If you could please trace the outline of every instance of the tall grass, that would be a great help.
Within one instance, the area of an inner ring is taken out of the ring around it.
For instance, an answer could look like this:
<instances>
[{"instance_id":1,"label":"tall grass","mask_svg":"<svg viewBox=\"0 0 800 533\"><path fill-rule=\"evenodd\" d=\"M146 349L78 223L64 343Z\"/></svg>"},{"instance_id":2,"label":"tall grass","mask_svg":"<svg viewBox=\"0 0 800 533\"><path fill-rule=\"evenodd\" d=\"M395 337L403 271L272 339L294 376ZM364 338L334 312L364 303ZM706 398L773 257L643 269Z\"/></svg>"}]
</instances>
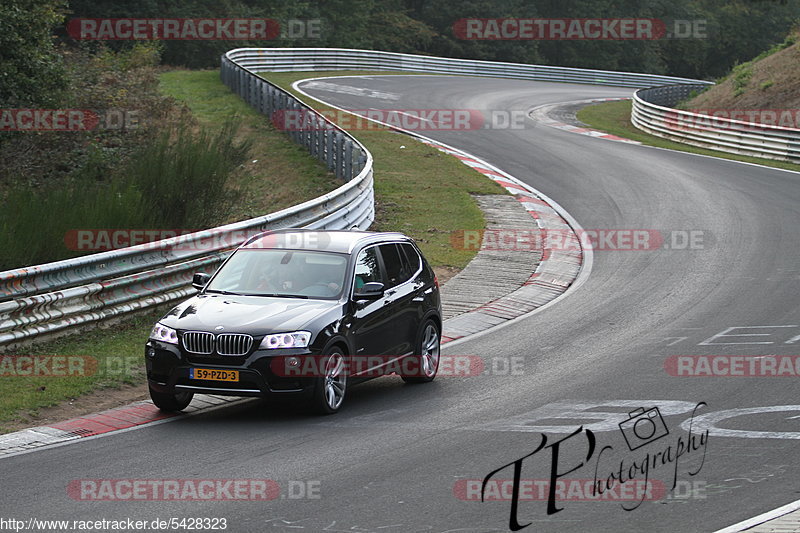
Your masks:
<instances>
[{"instance_id":1,"label":"tall grass","mask_svg":"<svg viewBox=\"0 0 800 533\"><path fill-rule=\"evenodd\" d=\"M215 223L227 214L232 200L226 186L231 172L243 161L250 149L250 141L234 142L237 128L234 121L228 121L220 128L213 130L204 129L194 135L186 128L165 131L153 142L146 146L140 155L132 161L129 171L136 176L136 185L143 194L148 209L152 211L158 224L167 224L169 228L196 229Z\"/></svg>"},{"instance_id":2,"label":"tall grass","mask_svg":"<svg viewBox=\"0 0 800 533\"><path fill-rule=\"evenodd\" d=\"M235 141L237 128L233 120L220 128L196 132L186 123L160 131L125 164L108 176L98 154L93 157L62 186L33 189L23 185L11 186L0 205L0 270L53 261L82 254L65 247L65 235L72 229L201 229L223 219L230 206L231 199L226 187L230 175L245 158L251 143Z\"/></svg>"}]
</instances>

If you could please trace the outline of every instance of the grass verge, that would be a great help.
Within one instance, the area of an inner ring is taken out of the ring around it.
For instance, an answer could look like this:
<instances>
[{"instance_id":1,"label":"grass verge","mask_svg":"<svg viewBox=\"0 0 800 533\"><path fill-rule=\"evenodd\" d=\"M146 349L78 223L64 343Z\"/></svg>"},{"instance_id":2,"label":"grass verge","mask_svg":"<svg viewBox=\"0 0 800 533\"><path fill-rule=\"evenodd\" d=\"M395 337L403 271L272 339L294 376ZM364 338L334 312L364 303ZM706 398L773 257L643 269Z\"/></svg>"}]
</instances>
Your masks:
<instances>
[{"instance_id":1,"label":"grass verge","mask_svg":"<svg viewBox=\"0 0 800 533\"><path fill-rule=\"evenodd\" d=\"M322 163L309 156L305 149L297 145L283 132L277 130L268 120L233 93L221 82L218 70L172 70L159 75L160 90L187 106L200 125L211 128L219 128L233 117L237 119L239 140L252 143L247 162L234 172L230 179L230 186L237 199L222 223L238 221L280 210L317 197L342 185Z\"/></svg>"},{"instance_id":2,"label":"grass verge","mask_svg":"<svg viewBox=\"0 0 800 533\"><path fill-rule=\"evenodd\" d=\"M148 333L154 324L169 308L162 306L107 328L95 329L15 351L14 355L0 354L0 387L3 393L0 397L0 433L4 433L21 425L37 425L42 410L73 400L79 396L96 391L107 391L111 396L119 387L143 384L145 379L143 350ZM32 371L41 375L36 377L29 376Z\"/></svg>"},{"instance_id":3,"label":"grass verge","mask_svg":"<svg viewBox=\"0 0 800 533\"><path fill-rule=\"evenodd\" d=\"M593 128L618 136L641 142L645 145L739 161L771 167L796 171L800 171L800 165L792 163L727 153L679 143L648 134L638 129L631 123L630 118L632 101L616 101L588 106L578 111L576 115L577 119Z\"/></svg>"}]
</instances>

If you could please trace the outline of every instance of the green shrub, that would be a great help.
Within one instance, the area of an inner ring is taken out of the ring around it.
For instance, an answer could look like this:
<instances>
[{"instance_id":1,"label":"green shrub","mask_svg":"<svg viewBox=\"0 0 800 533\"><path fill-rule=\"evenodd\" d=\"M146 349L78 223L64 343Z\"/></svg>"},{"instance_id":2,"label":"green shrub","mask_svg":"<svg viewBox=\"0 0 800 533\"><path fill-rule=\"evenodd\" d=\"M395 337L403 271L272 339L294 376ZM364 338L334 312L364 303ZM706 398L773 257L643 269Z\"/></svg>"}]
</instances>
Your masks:
<instances>
[{"instance_id":1,"label":"green shrub","mask_svg":"<svg viewBox=\"0 0 800 533\"><path fill-rule=\"evenodd\" d=\"M753 72L751 68L752 63L748 62L736 66L732 71L733 81L734 96L739 96L744 93L747 86L752 76Z\"/></svg>"},{"instance_id":2,"label":"green shrub","mask_svg":"<svg viewBox=\"0 0 800 533\"><path fill-rule=\"evenodd\" d=\"M250 147L248 142L235 142L236 128L234 120L211 132L204 130L195 133L190 124L183 123L164 130L153 138L124 165L111 176L107 176L109 165L102 150L94 148L82 167L58 185L36 188L21 183L8 188L0 212L0 270L53 261L79 255L65 246L65 235L72 229L198 229L211 226L223 219L230 205L230 199L226 187L231 172L242 162Z\"/></svg>"},{"instance_id":3,"label":"green shrub","mask_svg":"<svg viewBox=\"0 0 800 533\"><path fill-rule=\"evenodd\" d=\"M250 142L237 143L234 139L237 128L233 119L212 132L206 129L194 134L186 124L165 130L136 157L132 159L129 172L136 177L136 182L151 208L156 212L160 222L170 228L194 229L211 224L225 216L230 202L226 190L228 176L245 158L251 146Z\"/></svg>"}]
</instances>

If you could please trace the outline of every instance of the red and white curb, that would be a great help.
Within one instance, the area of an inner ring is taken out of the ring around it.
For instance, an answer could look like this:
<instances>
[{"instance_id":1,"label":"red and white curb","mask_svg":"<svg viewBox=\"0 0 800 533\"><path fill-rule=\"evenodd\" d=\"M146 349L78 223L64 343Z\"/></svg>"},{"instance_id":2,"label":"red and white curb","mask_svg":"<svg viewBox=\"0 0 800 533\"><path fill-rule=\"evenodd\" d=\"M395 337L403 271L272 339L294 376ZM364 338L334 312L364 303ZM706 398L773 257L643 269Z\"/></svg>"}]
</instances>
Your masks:
<instances>
[{"instance_id":1,"label":"red and white curb","mask_svg":"<svg viewBox=\"0 0 800 533\"><path fill-rule=\"evenodd\" d=\"M191 404L183 413L163 413L149 401L136 402L129 405L83 416L45 426L30 428L0 436L0 459L29 452L42 447L58 445L115 432L133 429L145 425L149 425L192 414L236 401L242 401L242 398L231 398L209 395L195 395Z\"/></svg>"},{"instance_id":2,"label":"red and white curb","mask_svg":"<svg viewBox=\"0 0 800 533\"><path fill-rule=\"evenodd\" d=\"M547 126L562 130L587 136L632 144L641 145L642 143L614 135L601 131L565 123L552 118L548 115L550 110L573 104L589 104L616 101L630 100L630 98L605 98L597 99L581 100L544 105L531 109L528 113L530 118Z\"/></svg>"},{"instance_id":3,"label":"red and white curb","mask_svg":"<svg viewBox=\"0 0 800 533\"><path fill-rule=\"evenodd\" d=\"M530 313L561 296L572 284L581 270L583 257L581 244L571 224L551 205L552 201L531 187L487 162L477 157L440 142L425 138L422 142L458 158L461 162L488 177L503 187L518 200L534 219L541 230L565 234L557 249L542 248L542 257L536 269L521 288L477 308L444 321L442 339L443 344L487 330Z\"/></svg>"}]
</instances>

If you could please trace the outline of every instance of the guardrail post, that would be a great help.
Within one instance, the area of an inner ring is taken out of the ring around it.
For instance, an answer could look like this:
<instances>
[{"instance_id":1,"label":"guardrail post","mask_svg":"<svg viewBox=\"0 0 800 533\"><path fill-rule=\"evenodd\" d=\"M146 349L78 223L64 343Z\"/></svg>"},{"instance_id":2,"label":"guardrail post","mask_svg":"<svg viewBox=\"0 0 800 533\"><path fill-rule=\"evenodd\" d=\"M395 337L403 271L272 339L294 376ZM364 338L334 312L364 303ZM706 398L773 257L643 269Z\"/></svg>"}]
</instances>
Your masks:
<instances>
[{"instance_id":1,"label":"guardrail post","mask_svg":"<svg viewBox=\"0 0 800 533\"><path fill-rule=\"evenodd\" d=\"M327 126L325 131L326 157L325 162L329 170L334 170L334 142L335 130L331 126Z\"/></svg>"},{"instance_id":2,"label":"guardrail post","mask_svg":"<svg viewBox=\"0 0 800 533\"><path fill-rule=\"evenodd\" d=\"M344 177L348 182L354 176L353 171L353 142L348 139L345 142L344 167Z\"/></svg>"},{"instance_id":3,"label":"guardrail post","mask_svg":"<svg viewBox=\"0 0 800 533\"><path fill-rule=\"evenodd\" d=\"M334 148L333 152L334 160L334 170L335 174L338 179L342 179L343 177L342 172L343 168L342 161L342 146L343 136L340 131L336 131L334 137Z\"/></svg>"},{"instance_id":4,"label":"guardrail post","mask_svg":"<svg viewBox=\"0 0 800 533\"><path fill-rule=\"evenodd\" d=\"M315 116L310 111L301 109L302 114L301 116L301 120L303 136L303 144L309 152L311 154L313 154L313 145L312 143L313 129L315 122Z\"/></svg>"},{"instance_id":5,"label":"guardrail post","mask_svg":"<svg viewBox=\"0 0 800 533\"><path fill-rule=\"evenodd\" d=\"M299 114L299 105L293 100L289 100L290 115L290 119L297 123L297 118ZM301 128L297 127L291 128L292 132L292 136L295 142L301 145L304 145L303 140L303 132Z\"/></svg>"},{"instance_id":6,"label":"guardrail post","mask_svg":"<svg viewBox=\"0 0 800 533\"><path fill-rule=\"evenodd\" d=\"M313 119L310 123L311 130L310 134L311 152L316 159L321 160L321 155L319 149L320 148L319 141L320 133L322 121L314 114Z\"/></svg>"},{"instance_id":7,"label":"guardrail post","mask_svg":"<svg viewBox=\"0 0 800 533\"><path fill-rule=\"evenodd\" d=\"M272 86L268 84L265 84L265 88L267 93L266 106L265 114L266 114L268 118L272 118L275 108L275 92Z\"/></svg>"},{"instance_id":8,"label":"guardrail post","mask_svg":"<svg viewBox=\"0 0 800 533\"><path fill-rule=\"evenodd\" d=\"M358 153L357 167L354 172L359 175L366 165L367 159L366 155L364 154L362 150L359 149Z\"/></svg>"}]
</instances>

